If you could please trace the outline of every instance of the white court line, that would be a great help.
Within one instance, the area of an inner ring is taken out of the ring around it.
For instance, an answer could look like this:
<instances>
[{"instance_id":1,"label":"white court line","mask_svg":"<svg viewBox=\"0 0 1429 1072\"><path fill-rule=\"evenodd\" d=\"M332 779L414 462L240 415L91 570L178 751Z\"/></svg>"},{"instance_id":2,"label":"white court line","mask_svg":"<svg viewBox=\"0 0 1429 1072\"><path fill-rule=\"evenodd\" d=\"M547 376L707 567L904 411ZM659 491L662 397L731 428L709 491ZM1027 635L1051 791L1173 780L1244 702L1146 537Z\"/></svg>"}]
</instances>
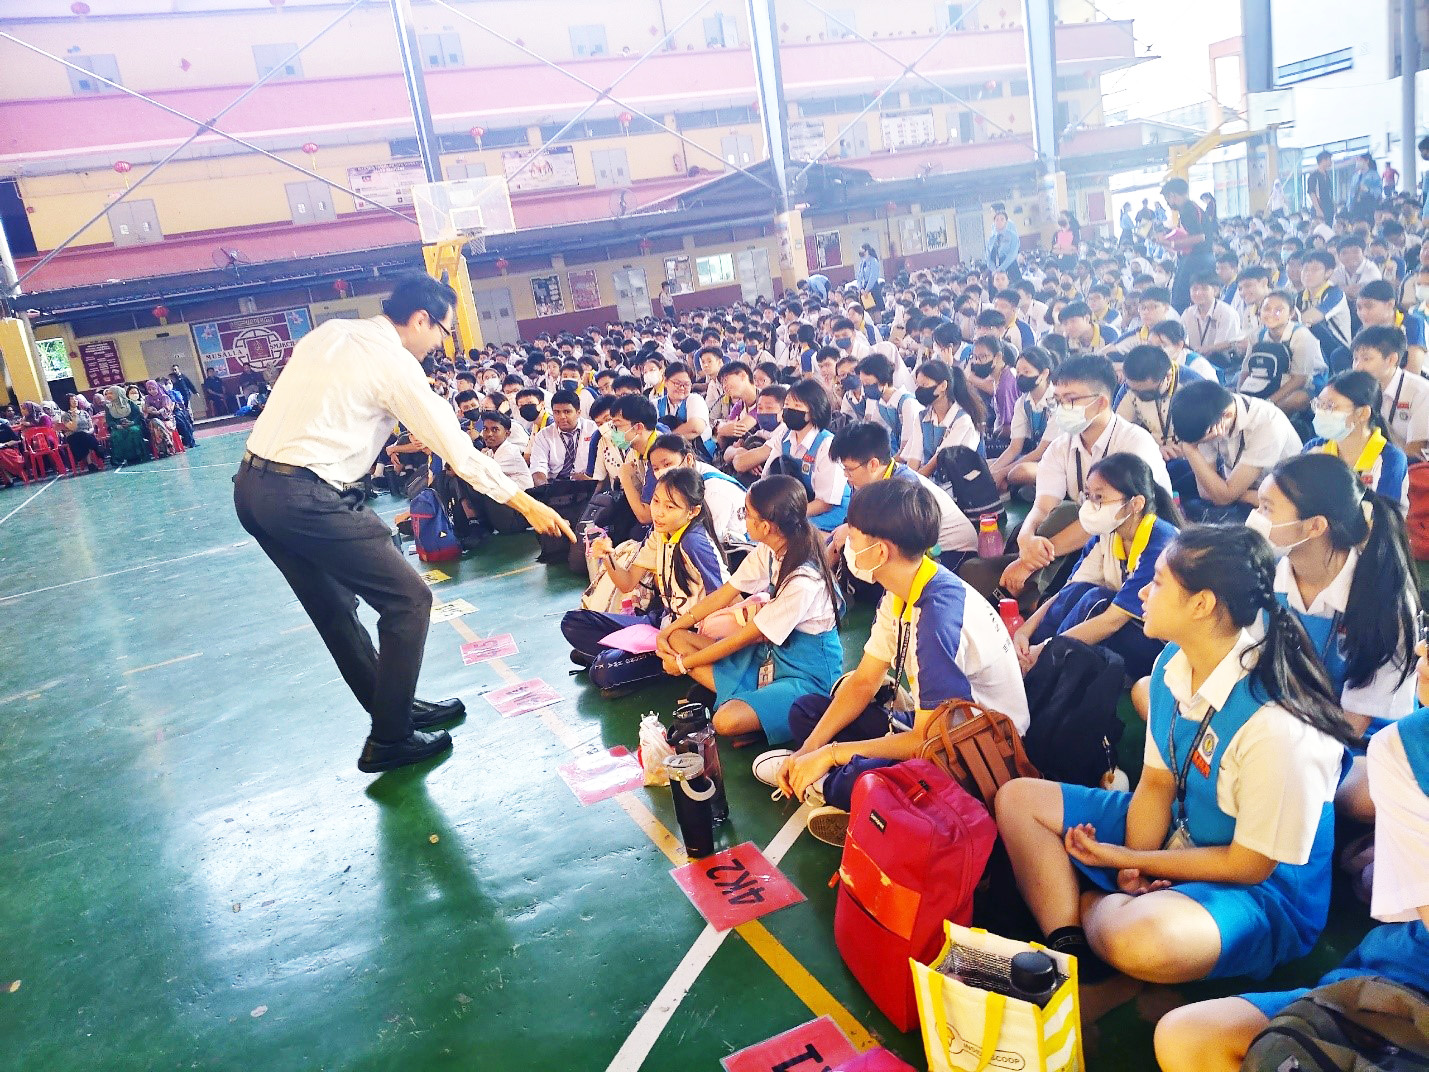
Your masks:
<instances>
[{"instance_id":1,"label":"white court line","mask_svg":"<svg viewBox=\"0 0 1429 1072\"><path fill-rule=\"evenodd\" d=\"M95 576L71 580L29 591L0 597L0 605L16 600L78 584L83 584L141 570L157 568L192 559L217 554L236 549L252 542L250 539L232 544L193 553L175 558L157 561L134 566Z\"/></svg>"},{"instance_id":2,"label":"white court line","mask_svg":"<svg viewBox=\"0 0 1429 1072\"><path fill-rule=\"evenodd\" d=\"M36 499L58 481L59 477L53 477L51 480L34 493L27 499L12 510L4 517L0 519L0 524L3 524L25 507Z\"/></svg>"},{"instance_id":3,"label":"white court line","mask_svg":"<svg viewBox=\"0 0 1429 1072\"><path fill-rule=\"evenodd\" d=\"M230 463L215 463L200 465L179 465L161 468L146 464L138 466L126 466L115 471L115 475L130 475L163 474L210 468L227 468L236 471L237 466Z\"/></svg>"},{"instance_id":4,"label":"white court line","mask_svg":"<svg viewBox=\"0 0 1429 1072\"><path fill-rule=\"evenodd\" d=\"M717 931L713 926L707 925L650 1005L607 1067L607 1072L638 1072L671 1019L705 967L734 930ZM808 806L801 806L789 819L764 851L765 858L776 866L807 826Z\"/></svg>"}]
</instances>

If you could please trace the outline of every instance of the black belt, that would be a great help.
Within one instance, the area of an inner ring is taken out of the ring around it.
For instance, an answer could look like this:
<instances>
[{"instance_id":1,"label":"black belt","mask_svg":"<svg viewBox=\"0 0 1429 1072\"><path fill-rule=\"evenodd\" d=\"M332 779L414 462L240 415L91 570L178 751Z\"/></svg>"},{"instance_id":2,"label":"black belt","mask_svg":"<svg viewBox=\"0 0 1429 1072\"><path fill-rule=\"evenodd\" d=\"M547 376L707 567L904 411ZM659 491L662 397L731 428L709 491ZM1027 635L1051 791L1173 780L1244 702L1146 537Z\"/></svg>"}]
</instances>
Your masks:
<instances>
[{"instance_id":1,"label":"black belt","mask_svg":"<svg viewBox=\"0 0 1429 1072\"><path fill-rule=\"evenodd\" d=\"M309 479L331 487L335 486L308 468L273 461L245 451L241 465L255 471L273 473L279 475ZM337 490L345 491L362 486L361 482L336 485Z\"/></svg>"}]
</instances>

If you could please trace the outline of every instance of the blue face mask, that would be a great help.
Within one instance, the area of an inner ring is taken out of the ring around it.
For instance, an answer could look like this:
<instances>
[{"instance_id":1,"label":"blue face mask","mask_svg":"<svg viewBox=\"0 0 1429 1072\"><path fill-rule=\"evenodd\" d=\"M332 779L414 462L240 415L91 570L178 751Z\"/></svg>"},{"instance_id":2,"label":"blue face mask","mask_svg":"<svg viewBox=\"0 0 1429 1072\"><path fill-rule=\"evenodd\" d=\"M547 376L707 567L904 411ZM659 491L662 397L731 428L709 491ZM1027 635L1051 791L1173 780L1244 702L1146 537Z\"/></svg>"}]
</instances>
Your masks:
<instances>
[{"instance_id":1,"label":"blue face mask","mask_svg":"<svg viewBox=\"0 0 1429 1072\"><path fill-rule=\"evenodd\" d=\"M881 393L877 385L864 384L862 387L863 398L867 401L876 401L881 397Z\"/></svg>"},{"instance_id":2,"label":"blue face mask","mask_svg":"<svg viewBox=\"0 0 1429 1072\"><path fill-rule=\"evenodd\" d=\"M758 414L756 417L758 427L762 430L768 431L772 431L778 426L780 419L779 414Z\"/></svg>"}]
</instances>

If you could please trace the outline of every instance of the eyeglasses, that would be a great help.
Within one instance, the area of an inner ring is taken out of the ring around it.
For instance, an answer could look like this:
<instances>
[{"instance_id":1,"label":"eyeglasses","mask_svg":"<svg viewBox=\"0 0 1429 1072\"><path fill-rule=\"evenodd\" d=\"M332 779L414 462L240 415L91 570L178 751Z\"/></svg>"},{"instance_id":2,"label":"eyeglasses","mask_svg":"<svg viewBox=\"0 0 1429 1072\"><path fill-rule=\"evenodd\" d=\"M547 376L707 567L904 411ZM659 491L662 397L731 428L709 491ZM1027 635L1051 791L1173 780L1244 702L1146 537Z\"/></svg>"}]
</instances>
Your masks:
<instances>
[{"instance_id":1,"label":"eyeglasses","mask_svg":"<svg viewBox=\"0 0 1429 1072\"><path fill-rule=\"evenodd\" d=\"M1080 498L1080 502L1084 504L1088 504L1098 507L1112 505L1116 505L1128 501L1124 498L1109 499L1094 495L1088 494L1083 494Z\"/></svg>"},{"instance_id":2,"label":"eyeglasses","mask_svg":"<svg viewBox=\"0 0 1429 1072\"><path fill-rule=\"evenodd\" d=\"M433 320L432 323L442 331L444 339L450 339L453 335L453 330L449 328L440 320Z\"/></svg>"},{"instance_id":3,"label":"eyeglasses","mask_svg":"<svg viewBox=\"0 0 1429 1072\"><path fill-rule=\"evenodd\" d=\"M1054 396L1056 404L1060 406L1075 406L1087 402L1103 396L1096 394L1085 394L1087 395L1069 396Z\"/></svg>"}]
</instances>

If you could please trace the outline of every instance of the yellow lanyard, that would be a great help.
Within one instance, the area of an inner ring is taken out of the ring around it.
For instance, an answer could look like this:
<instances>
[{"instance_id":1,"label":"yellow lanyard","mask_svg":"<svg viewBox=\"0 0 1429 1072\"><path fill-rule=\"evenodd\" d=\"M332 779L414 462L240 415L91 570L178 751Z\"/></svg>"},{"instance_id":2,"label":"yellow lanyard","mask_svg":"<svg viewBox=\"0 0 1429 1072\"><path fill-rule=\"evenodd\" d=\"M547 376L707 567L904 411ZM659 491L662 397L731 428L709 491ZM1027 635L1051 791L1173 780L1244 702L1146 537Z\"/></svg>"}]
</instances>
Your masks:
<instances>
[{"instance_id":1,"label":"yellow lanyard","mask_svg":"<svg viewBox=\"0 0 1429 1072\"><path fill-rule=\"evenodd\" d=\"M1119 533L1113 534L1112 550L1116 560L1126 563L1126 575L1129 576L1135 573L1139 561L1149 543L1153 528L1157 518L1155 514L1147 514L1140 523L1134 536L1129 554Z\"/></svg>"},{"instance_id":2,"label":"yellow lanyard","mask_svg":"<svg viewBox=\"0 0 1429 1072\"><path fill-rule=\"evenodd\" d=\"M1372 433L1353 466L1354 471L1361 474L1368 473L1379 459L1387 442L1384 436L1376 429ZM1334 456L1339 457L1339 448L1337 443L1333 441L1327 441L1322 448L1322 452Z\"/></svg>"}]
</instances>

